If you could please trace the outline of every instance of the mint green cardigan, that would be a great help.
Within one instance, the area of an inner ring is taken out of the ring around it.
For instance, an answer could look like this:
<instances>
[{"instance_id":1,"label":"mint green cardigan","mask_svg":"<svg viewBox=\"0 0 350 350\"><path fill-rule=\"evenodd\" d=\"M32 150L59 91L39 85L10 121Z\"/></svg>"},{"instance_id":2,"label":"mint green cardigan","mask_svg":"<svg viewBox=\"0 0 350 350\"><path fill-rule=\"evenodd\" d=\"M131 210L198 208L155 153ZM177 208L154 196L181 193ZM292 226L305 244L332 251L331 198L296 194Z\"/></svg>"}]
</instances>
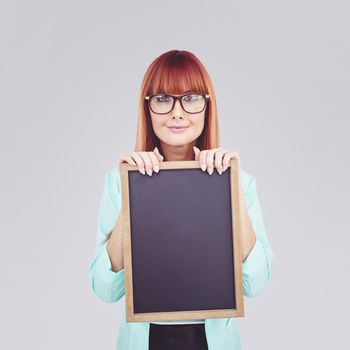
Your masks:
<instances>
[{"instance_id":1,"label":"mint green cardigan","mask_svg":"<svg viewBox=\"0 0 350 350\"><path fill-rule=\"evenodd\" d=\"M125 273L124 268L117 272L112 271L111 264L106 248L106 243L102 243L108 233L112 231L120 211L121 205L121 181L119 171L116 167L107 171L105 175L105 181L102 196L100 201L98 217L97 234L94 256L89 266L89 280L92 291L98 298L107 303L115 303L125 295L124 284ZM271 275L271 264L274 256L266 234L256 186L256 178L241 170L240 179L244 192L244 197L250 219L257 238L256 242L246 259L242 264L242 278L244 297L254 297L260 294L265 288ZM205 331L209 350L240 350L241 346L238 325L238 318L214 318L205 320ZM119 330L116 350L148 350L150 322L126 322L124 307Z\"/></svg>"}]
</instances>

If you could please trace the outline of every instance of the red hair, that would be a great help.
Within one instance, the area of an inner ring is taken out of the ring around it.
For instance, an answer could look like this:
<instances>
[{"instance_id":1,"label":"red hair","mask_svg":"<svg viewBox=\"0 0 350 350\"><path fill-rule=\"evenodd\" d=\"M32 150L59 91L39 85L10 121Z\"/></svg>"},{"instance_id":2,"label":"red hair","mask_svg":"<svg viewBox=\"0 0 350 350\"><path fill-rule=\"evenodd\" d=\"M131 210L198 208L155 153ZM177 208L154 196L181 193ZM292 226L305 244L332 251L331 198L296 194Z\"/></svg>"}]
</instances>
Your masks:
<instances>
[{"instance_id":1,"label":"red hair","mask_svg":"<svg viewBox=\"0 0 350 350\"><path fill-rule=\"evenodd\" d=\"M216 100L213 85L208 73L203 65L200 61L193 53L183 50L172 50L162 54L153 61L148 68L144 76L141 86L139 99L137 135L135 150L136 152L147 151L153 151L156 146L162 154L160 143L152 128L151 118L147 102L145 95L156 94L160 92L172 94L181 94L187 91L194 91L205 94L209 94L209 99L205 113L205 124L202 134L198 137L196 146L201 150L220 147L218 124Z\"/></svg>"}]
</instances>

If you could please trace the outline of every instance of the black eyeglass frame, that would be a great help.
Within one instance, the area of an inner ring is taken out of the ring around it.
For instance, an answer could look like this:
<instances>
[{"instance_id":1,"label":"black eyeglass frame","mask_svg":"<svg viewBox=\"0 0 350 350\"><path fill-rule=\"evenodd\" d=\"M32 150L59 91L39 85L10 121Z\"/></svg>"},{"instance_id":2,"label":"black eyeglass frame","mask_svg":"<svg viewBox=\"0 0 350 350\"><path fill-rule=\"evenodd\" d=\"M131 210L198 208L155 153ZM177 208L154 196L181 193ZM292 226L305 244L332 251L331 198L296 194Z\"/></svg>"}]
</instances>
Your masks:
<instances>
[{"instance_id":1,"label":"black eyeglass frame","mask_svg":"<svg viewBox=\"0 0 350 350\"><path fill-rule=\"evenodd\" d=\"M197 114L202 112L206 107L209 100L209 94L201 94L193 92L191 92L178 96L176 96L168 94L164 94L160 93L152 95L146 95L145 98L148 102L149 107L152 111L153 113L162 115L170 113L173 109L177 100L179 100L182 108L186 113L193 114ZM205 98L205 102L204 106L202 110L198 112L190 112L186 111L184 107L182 102L182 98L189 95L195 95L193 94L202 96ZM153 110L150 102L152 97L157 96L169 96L173 98L173 104L171 108L168 112L164 113L158 113L154 111Z\"/></svg>"}]
</instances>

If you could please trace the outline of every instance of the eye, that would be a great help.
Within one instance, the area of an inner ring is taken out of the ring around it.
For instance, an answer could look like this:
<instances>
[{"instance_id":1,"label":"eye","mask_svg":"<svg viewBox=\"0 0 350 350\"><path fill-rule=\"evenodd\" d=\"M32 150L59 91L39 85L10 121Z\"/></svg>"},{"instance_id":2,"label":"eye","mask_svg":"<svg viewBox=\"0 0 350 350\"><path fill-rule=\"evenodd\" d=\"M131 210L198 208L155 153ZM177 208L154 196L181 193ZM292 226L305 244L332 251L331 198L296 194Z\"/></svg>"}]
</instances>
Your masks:
<instances>
[{"instance_id":1,"label":"eye","mask_svg":"<svg viewBox=\"0 0 350 350\"><path fill-rule=\"evenodd\" d=\"M197 94L191 94L184 96L184 100L190 102L197 101L199 99L199 95Z\"/></svg>"},{"instance_id":2,"label":"eye","mask_svg":"<svg viewBox=\"0 0 350 350\"><path fill-rule=\"evenodd\" d=\"M157 95L156 97L155 95L156 102L169 102L171 98L171 96L165 95Z\"/></svg>"}]
</instances>

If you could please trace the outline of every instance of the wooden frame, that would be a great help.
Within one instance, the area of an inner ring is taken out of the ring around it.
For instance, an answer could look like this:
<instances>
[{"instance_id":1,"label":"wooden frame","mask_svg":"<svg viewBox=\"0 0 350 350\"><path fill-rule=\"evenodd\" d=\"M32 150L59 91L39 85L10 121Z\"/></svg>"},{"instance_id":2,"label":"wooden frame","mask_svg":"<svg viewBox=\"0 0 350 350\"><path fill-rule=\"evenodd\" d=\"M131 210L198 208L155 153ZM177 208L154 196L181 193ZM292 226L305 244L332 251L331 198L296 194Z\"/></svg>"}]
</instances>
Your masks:
<instances>
[{"instance_id":1,"label":"wooden frame","mask_svg":"<svg viewBox=\"0 0 350 350\"><path fill-rule=\"evenodd\" d=\"M122 211L123 219L122 223L124 259L125 278L126 316L127 322L143 322L160 321L183 320L214 318L243 317L244 311L242 277L242 255L241 232L241 211L239 197L240 186L239 185L239 167L237 159L231 159L227 171L230 171L231 200L233 245L232 249L233 253L234 269L235 301L236 309L201 310L170 312L134 313L133 300L133 293L131 232L128 171L138 171L138 166L125 163L121 163L120 168L122 192ZM187 169L200 168L198 161L168 161L159 163L160 172L164 169Z\"/></svg>"}]
</instances>

